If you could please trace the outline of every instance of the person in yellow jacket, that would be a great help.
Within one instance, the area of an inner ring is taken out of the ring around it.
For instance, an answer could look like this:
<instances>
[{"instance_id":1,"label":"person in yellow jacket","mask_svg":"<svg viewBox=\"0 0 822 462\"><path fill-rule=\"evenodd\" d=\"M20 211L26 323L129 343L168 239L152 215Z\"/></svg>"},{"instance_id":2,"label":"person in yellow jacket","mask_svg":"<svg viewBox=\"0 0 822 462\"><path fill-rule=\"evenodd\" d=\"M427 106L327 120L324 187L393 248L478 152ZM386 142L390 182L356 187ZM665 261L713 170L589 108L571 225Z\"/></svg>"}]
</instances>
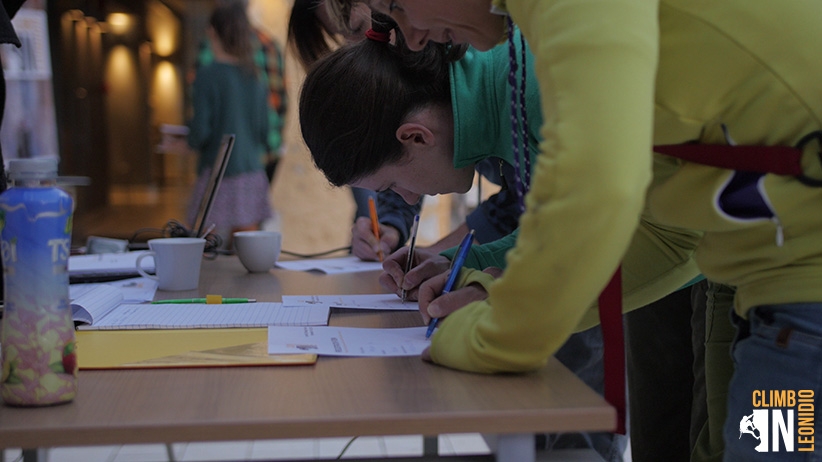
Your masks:
<instances>
[{"instance_id":1,"label":"person in yellow jacket","mask_svg":"<svg viewBox=\"0 0 822 462\"><path fill-rule=\"evenodd\" d=\"M796 431L809 420L793 422L794 435L772 433L770 453L738 431L740 420L753 412L779 412L757 396L782 389L811 402L801 409L816 417L822 380L822 191L822 163L818 130L822 129L822 27L822 4L817 0L726 0L721 2L692 0L462 0L374 0L371 8L390 15L399 25L411 49L419 49L429 41L467 43L486 51L504 39L507 17L519 26L534 53L545 121L540 132L542 139L516 245L507 255L507 268L499 280L475 271L463 271L459 283L474 288L437 297L445 278L433 278L421 290L421 309L430 317L444 317L428 351L430 360L449 367L478 372L526 371L539 368L578 325L620 262L634 232L651 182L652 146L685 144L800 147L802 176L750 172L746 166L725 168L680 160L678 172L649 189L646 204L655 218L664 224L705 231L695 257L706 278L736 287L733 315L739 332L732 350L736 368L729 389L725 439L725 460L786 460L813 452L813 440ZM793 401L793 413L781 415L797 419L801 408ZM465 304L479 292L488 292L485 298Z\"/></svg>"}]
</instances>

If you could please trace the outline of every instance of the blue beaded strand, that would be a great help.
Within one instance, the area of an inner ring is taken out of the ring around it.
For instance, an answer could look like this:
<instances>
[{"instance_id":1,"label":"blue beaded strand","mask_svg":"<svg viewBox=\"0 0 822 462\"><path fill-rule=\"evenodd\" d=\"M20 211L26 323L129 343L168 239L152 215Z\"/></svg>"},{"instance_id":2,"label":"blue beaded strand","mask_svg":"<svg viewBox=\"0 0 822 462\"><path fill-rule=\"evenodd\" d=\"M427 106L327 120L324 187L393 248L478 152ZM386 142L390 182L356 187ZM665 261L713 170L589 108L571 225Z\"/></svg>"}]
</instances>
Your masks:
<instances>
[{"instance_id":1,"label":"blue beaded strand","mask_svg":"<svg viewBox=\"0 0 822 462\"><path fill-rule=\"evenodd\" d=\"M520 36L522 68L520 85L517 85L517 73L519 67L514 39L514 25L509 15L507 19L507 28L509 47L509 74L508 78L511 89L511 119L514 167L516 174L514 179L517 198L521 213L525 211L524 197L530 187L530 171L531 167L525 95L526 75L525 43L524 37ZM520 150L520 142L525 155L521 157ZM525 167L524 172L521 166L521 160ZM521 176L525 177L524 182Z\"/></svg>"}]
</instances>

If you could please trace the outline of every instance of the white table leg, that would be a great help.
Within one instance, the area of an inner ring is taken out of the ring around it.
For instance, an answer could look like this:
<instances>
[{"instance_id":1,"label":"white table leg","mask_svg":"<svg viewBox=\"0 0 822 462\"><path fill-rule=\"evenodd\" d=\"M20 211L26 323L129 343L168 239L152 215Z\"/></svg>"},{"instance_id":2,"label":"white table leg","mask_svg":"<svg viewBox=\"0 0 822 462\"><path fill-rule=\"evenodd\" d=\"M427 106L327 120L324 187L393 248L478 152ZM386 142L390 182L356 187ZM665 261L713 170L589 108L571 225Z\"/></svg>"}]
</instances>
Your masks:
<instances>
[{"instance_id":1,"label":"white table leg","mask_svg":"<svg viewBox=\"0 0 822 462\"><path fill-rule=\"evenodd\" d=\"M482 435L491 450L495 455L497 462L534 462L536 459L535 438L534 434L529 433L527 434L516 434Z\"/></svg>"}]
</instances>

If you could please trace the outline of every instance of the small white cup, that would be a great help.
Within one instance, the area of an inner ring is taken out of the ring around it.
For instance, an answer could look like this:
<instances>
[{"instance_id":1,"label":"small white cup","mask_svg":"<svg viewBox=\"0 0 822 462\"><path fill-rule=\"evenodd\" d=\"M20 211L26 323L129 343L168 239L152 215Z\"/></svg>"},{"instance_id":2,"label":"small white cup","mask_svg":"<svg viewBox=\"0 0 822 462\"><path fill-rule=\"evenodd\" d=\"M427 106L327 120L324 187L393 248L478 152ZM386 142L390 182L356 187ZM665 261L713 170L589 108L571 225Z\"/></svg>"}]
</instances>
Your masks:
<instances>
[{"instance_id":1,"label":"small white cup","mask_svg":"<svg viewBox=\"0 0 822 462\"><path fill-rule=\"evenodd\" d=\"M158 281L158 290L174 291L191 290L198 288L200 271L205 242L203 238L177 237L175 238L164 238L152 239L148 241L150 250L139 256L136 261L137 270L141 275ZM141 266L141 261L148 256L154 257L156 275L147 274Z\"/></svg>"},{"instance_id":2,"label":"small white cup","mask_svg":"<svg viewBox=\"0 0 822 462\"><path fill-rule=\"evenodd\" d=\"M233 243L236 253L244 267L250 272L268 272L276 263L281 251L282 233L275 231L241 231L233 233Z\"/></svg>"}]
</instances>

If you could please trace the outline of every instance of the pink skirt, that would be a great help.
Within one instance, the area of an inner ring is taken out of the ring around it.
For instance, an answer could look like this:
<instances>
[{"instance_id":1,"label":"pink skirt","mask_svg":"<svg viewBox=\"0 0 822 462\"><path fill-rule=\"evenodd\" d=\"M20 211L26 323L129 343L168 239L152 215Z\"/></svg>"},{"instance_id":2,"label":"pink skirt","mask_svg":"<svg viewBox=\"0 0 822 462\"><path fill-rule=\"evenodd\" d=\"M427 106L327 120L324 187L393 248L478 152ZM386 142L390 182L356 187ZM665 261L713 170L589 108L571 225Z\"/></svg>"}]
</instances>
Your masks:
<instances>
[{"instance_id":1,"label":"pink skirt","mask_svg":"<svg viewBox=\"0 0 822 462\"><path fill-rule=\"evenodd\" d=\"M260 224L265 220L271 217L273 213L269 198L270 190L270 185L264 171L256 171L223 178L211 209L206 221L206 228L213 224L220 230L229 230L233 228L247 227ZM188 225L192 226L197 214L200 202L208 183L211 171L207 169L200 174L194 186L188 206Z\"/></svg>"}]
</instances>

